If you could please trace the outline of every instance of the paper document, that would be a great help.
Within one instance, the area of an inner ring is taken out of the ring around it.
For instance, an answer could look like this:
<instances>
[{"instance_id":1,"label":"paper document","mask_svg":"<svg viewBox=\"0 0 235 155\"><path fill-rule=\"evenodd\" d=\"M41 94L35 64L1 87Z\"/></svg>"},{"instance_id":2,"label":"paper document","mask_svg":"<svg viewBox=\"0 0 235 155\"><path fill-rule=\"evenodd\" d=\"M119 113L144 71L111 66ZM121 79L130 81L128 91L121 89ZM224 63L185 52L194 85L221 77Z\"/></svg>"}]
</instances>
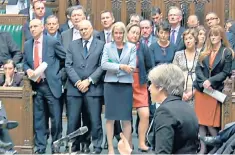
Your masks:
<instances>
[{"instance_id":1,"label":"paper document","mask_svg":"<svg viewBox=\"0 0 235 155\"><path fill-rule=\"evenodd\" d=\"M6 5L6 14L18 14L20 10L19 11L18 5Z\"/></svg>"},{"instance_id":2,"label":"paper document","mask_svg":"<svg viewBox=\"0 0 235 155\"><path fill-rule=\"evenodd\" d=\"M42 64L38 66L34 71L34 76L30 77L29 79L30 79L35 82L38 80L38 79L43 73L46 69L48 65L47 64L46 62L42 62L44 63L40 63Z\"/></svg>"},{"instance_id":3,"label":"paper document","mask_svg":"<svg viewBox=\"0 0 235 155\"><path fill-rule=\"evenodd\" d=\"M220 102L223 103L225 100L227 96L228 95L226 95L221 92L216 90L212 90L204 89L203 92L214 98Z\"/></svg>"}]
</instances>

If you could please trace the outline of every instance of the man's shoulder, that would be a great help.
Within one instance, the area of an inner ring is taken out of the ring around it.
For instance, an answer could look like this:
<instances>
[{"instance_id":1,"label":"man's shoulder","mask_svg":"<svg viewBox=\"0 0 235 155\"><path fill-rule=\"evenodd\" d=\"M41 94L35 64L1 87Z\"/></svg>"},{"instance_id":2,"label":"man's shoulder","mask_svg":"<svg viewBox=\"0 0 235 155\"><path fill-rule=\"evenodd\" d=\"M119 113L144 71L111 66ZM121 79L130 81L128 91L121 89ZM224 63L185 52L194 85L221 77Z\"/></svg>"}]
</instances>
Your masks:
<instances>
[{"instance_id":1,"label":"man's shoulder","mask_svg":"<svg viewBox=\"0 0 235 155\"><path fill-rule=\"evenodd\" d=\"M72 33L73 29L70 29L63 31L61 34L62 37L65 37L71 33Z\"/></svg>"}]
</instances>

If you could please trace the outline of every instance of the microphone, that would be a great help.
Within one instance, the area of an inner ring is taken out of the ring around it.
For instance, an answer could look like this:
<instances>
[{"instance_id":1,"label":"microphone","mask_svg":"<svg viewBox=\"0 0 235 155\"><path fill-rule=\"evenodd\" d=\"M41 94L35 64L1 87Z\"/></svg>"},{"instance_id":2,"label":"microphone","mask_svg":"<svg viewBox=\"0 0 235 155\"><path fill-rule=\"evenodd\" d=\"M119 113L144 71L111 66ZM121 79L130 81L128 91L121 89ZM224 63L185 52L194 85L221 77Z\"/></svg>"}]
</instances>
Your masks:
<instances>
[{"instance_id":1,"label":"microphone","mask_svg":"<svg viewBox=\"0 0 235 155\"><path fill-rule=\"evenodd\" d=\"M70 134L65 136L61 138L56 141L53 142L54 147L56 147L60 146L61 142L66 141L68 141L78 136L85 134L88 130L87 126L82 126L84 127L81 127L75 131L71 133Z\"/></svg>"}]
</instances>

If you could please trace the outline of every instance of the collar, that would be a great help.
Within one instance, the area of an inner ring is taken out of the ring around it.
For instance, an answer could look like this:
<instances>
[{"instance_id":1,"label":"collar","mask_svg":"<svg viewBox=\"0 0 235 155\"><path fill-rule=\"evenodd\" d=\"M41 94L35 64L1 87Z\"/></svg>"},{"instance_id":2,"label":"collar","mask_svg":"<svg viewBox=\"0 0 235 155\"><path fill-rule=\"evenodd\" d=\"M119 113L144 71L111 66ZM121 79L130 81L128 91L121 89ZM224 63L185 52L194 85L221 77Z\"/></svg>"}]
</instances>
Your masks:
<instances>
[{"instance_id":1,"label":"collar","mask_svg":"<svg viewBox=\"0 0 235 155\"><path fill-rule=\"evenodd\" d=\"M178 100L182 101L182 97L178 96L171 95L169 96L161 103L164 104L171 101Z\"/></svg>"},{"instance_id":2,"label":"collar","mask_svg":"<svg viewBox=\"0 0 235 155\"><path fill-rule=\"evenodd\" d=\"M47 32L47 35L53 37L53 38L57 38L58 32L57 32L53 35L52 35Z\"/></svg>"},{"instance_id":3,"label":"collar","mask_svg":"<svg viewBox=\"0 0 235 155\"><path fill-rule=\"evenodd\" d=\"M73 28L73 33L79 33L80 35L80 31L75 28Z\"/></svg>"},{"instance_id":4,"label":"collar","mask_svg":"<svg viewBox=\"0 0 235 155\"><path fill-rule=\"evenodd\" d=\"M171 28L171 32L173 30L175 30L176 33L178 33L180 28L180 24L174 29Z\"/></svg>"},{"instance_id":5,"label":"collar","mask_svg":"<svg viewBox=\"0 0 235 155\"><path fill-rule=\"evenodd\" d=\"M93 37L92 35L88 41L88 43L91 43L93 39ZM84 44L86 40L82 39L82 40Z\"/></svg>"},{"instance_id":6,"label":"collar","mask_svg":"<svg viewBox=\"0 0 235 155\"><path fill-rule=\"evenodd\" d=\"M105 30L104 28L104 34L107 35L107 33L111 33L111 30Z\"/></svg>"},{"instance_id":7,"label":"collar","mask_svg":"<svg viewBox=\"0 0 235 155\"><path fill-rule=\"evenodd\" d=\"M69 28L73 28L74 26L72 22L70 21L72 20L68 20L68 23L67 21Z\"/></svg>"},{"instance_id":8,"label":"collar","mask_svg":"<svg viewBox=\"0 0 235 155\"><path fill-rule=\"evenodd\" d=\"M39 41L40 44L42 44L43 38L43 34L42 33L40 37L39 38L39 39L33 41L36 42L34 41Z\"/></svg>"}]
</instances>

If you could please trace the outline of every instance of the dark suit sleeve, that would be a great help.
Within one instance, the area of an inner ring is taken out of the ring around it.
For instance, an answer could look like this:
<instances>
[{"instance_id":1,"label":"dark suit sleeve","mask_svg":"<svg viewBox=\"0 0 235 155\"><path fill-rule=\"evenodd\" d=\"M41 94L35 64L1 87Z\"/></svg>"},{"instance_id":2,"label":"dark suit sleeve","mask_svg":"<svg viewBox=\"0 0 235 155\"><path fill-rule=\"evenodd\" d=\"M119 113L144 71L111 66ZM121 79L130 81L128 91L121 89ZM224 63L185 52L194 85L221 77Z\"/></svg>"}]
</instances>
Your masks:
<instances>
[{"instance_id":1,"label":"dark suit sleeve","mask_svg":"<svg viewBox=\"0 0 235 155\"><path fill-rule=\"evenodd\" d=\"M219 82L224 81L229 74L230 74L232 65L232 54L230 50L226 49L224 52L224 60L220 60L223 61L224 61L224 65L223 70L219 73L213 76L208 79L211 83L212 87L214 84L215 86L217 82Z\"/></svg>"},{"instance_id":2,"label":"dark suit sleeve","mask_svg":"<svg viewBox=\"0 0 235 155\"><path fill-rule=\"evenodd\" d=\"M196 81L202 89L203 85L203 82L208 79L204 76L203 71L203 66L200 64L199 59L195 68L196 80Z\"/></svg>"},{"instance_id":3,"label":"dark suit sleeve","mask_svg":"<svg viewBox=\"0 0 235 155\"><path fill-rule=\"evenodd\" d=\"M75 85L77 81L81 80L81 76L80 78L79 76L76 72L73 67L73 55L71 49L71 43L68 50L67 49L65 64L66 74L67 72L68 77L73 84L74 85Z\"/></svg>"},{"instance_id":4,"label":"dark suit sleeve","mask_svg":"<svg viewBox=\"0 0 235 155\"><path fill-rule=\"evenodd\" d=\"M155 154L171 154L173 149L174 137L174 131L173 127L176 123L175 119L173 117L170 113L166 108L162 108L160 107L156 112L155 120L154 121L155 125L154 129L155 133Z\"/></svg>"},{"instance_id":5,"label":"dark suit sleeve","mask_svg":"<svg viewBox=\"0 0 235 155\"><path fill-rule=\"evenodd\" d=\"M145 45L144 46L144 51L143 51L145 63L146 71L147 73L154 65L153 61L151 57L149 48Z\"/></svg>"},{"instance_id":6,"label":"dark suit sleeve","mask_svg":"<svg viewBox=\"0 0 235 155\"><path fill-rule=\"evenodd\" d=\"M66 55L66 54L64 47L60 44L60 42L56 40L56 43L54 45L55 52L57 56L58 57L63 60L65 59Z\"/></svg>"},{"instance_id":7,"label":"dark suit sleeve","mask_svg":"<svg viewBox=\"0 0 235 155\"><path fill-rule=\"evenodd\" d=\"M22 59L22 54L19 47L18 46L14 41L9 33L8 35L7 33L6 38L7 42L9 50L9 51L11 54L13 60L16 64L20 62Z\"/></svg>"},{"instance_id":8,"label":"dark suit sleeve","mask_svg":"<svg viewBox=\"0 0 235 155\"><path fill-rule=\"evenodd\" d=\"M102 55L104 53L102 52L101 52L99 60L99 67L97 67L97 68L90 76L94 84L96 84L99 80L101 76L103 73L103 71L101 67L101 63ZM103 47L102 46L102 51L103 51ZM102 45L103 46L104 46L103 42Z\"/></svg>"},{"instance_id":9,"label":"dark suit sleeve","mask_svg":"<svg viewBox=\"0 0 235 155\"><path fill-rule=\"evenodd\" d=\"M0 76L0 86L3 86L5 82L5 78L4 74Z\"/></svg>"},{"instance_id":10,"label":"dark suit sleeve","mask_svg":"<svg viewBox=\"0 0 235 155\"><path fill-rule=\"evenodd\" d=\"M24 47L26 48L24 48L23 57L23 68L25 72L29 69L31 69L31 68L28 63L27 56L28 51L27 53L27 48L26 43Z\"/></svg>"}]
</instances>

